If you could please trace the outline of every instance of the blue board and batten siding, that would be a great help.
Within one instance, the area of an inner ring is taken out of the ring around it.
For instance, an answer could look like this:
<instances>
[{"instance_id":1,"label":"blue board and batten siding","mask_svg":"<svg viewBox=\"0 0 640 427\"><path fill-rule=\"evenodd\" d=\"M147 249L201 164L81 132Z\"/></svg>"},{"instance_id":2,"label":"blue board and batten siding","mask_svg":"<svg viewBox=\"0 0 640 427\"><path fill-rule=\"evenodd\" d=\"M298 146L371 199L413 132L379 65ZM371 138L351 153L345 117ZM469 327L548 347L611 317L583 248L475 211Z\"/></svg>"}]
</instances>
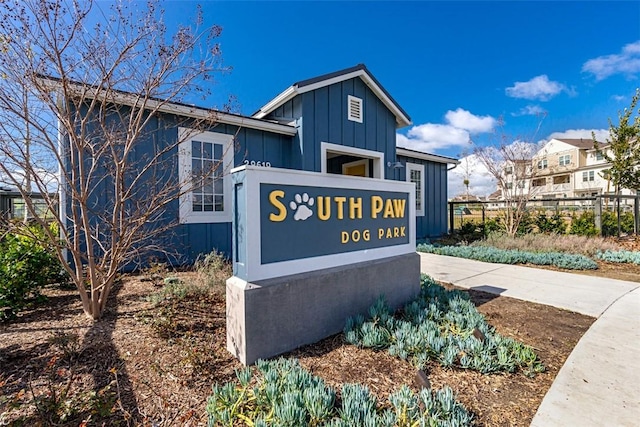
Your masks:
<instances>
[{"instance_id":1,"label":"blue board and batten siding","mask_svg":"<svg viewBox=\"0 0 640 427\"><path fill-rule=\"evenodd\" d=\"M243 165L245 161L256 161L269 162L271 167L290 168L291 160L291 146L293 142L291 137L259 130L222 124L218 124L208 130L214 132L235 135L236 139L234 158L234 167ZM185 259L181 262L192 263L201 254L210 253L214 248L228 256L232 254L232 228L230 223L209 223L181 224L177 226L174 233L177 239L176 243L182 247L180 251ZM177 140L177 127L165 130L172 133L174 140ZM224 197L232 197L230 193Z\"/></svg>"},{"instance_id":2,"label":"blue board and batten siding","mask_svg":"<svg viewBox=\"0 0 640 427\"><path fill-rule=\"evenodd\" d=\"M405 167L398 169L396 176L401 180L406 180L406 176L407 170L406 163L422 164L424 167L424 216L416 216L416 225L417 239L431 238L440 237L447 234L448 229L447 206L447 174L448 164L407 157L398 155L398 161L402 163Z\"/></svg>"},{"instance_id":3,"label":"blue board and batten siding","mask_svg":"<svg viewBox=\"0 0 640 427\"><path fill-rule=\"evenodd\" d=\"M342 146L363 149L383 153L386 161L395 161L395 142L396 122L393 114L360 78L353 78L301 94L286 102L267 117L274 119L297 120L300 131L293 145L291 168L318 172L322 170L321 142L325 142ZM347 102L349 94L363 100L363 123L347 120Z\"/></svg>"},{"instance_id":4,"label":"blue board and batten siding","mask_svg":"<svg viewBox=\"0 0 640 427\"><path fill-rule=\"evenodd\" d=\"M383 175L385 179L405 181L407 168L394 168L395 161L424 164L425 190L424 198L425 214L416 218L416 238L436 238L447 233L447 166L456 160L443 158L443 162L424 160L424 153L417 153L415 159L403 149L402 155L396 155L396 127L410 125L410 120L395 102L380 92L377 81L359 77L352 77L329 84L315 86L322 78L301 82L301 87L308 89L297 93L272 109L262 118L272 123L253 122L243 127L218 122L206 131L235 136L235 149L232 168L253 162L270 167L342 174L342 165L369 157L369 176L374 177L374 162L379 162L383 153ZM192 223L179 223L179 201L175 200L167 206L162 216L155 224L160 227L178 224L162 236L159 242L177 257L166 261L182 264L193 263L199 255L208 253L215 249L229 256L233 253L232 226L230 222ZM152 156L156 151L174 144L178 139L179 127L189 127L190 119L170 113L159 113L151 121L144 137L138 141L134 155L136 159ZM109 182L105 180L96 187L92 197L92 205L105 212L111 204ZM362 100L362 123L348 119L348 105L349 95ZM171 171L166 179L179 179L177 146L165 155ZM331 155L326 158L327 165L323 165L322 143L333 144L327 148ZM271 129L273 122L290 124L276 130ZM334 74L323 79L333 81ZM345 70L349 73L360 68ZM249 120L261 120L253 116Z\"/></svg>"}]
</instances>

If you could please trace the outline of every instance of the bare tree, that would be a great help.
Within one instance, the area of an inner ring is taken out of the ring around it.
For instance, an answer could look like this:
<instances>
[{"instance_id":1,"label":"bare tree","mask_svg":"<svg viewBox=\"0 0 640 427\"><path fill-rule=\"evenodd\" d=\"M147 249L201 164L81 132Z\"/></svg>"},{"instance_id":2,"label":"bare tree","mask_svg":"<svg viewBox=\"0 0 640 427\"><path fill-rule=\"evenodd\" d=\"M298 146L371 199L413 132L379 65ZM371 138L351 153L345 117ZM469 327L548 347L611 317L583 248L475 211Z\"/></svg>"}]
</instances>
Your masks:
<instances>
[{"instance_id":1,"label":"bare tree","mask_svg":"<svg viewBox=\"0 0 640 427\"><path fill-rule=\"evenodd\" d=\"M164 251L158 240L176 222L172 210L181 194L198 186L201 180L180 181L178 174L178 145L190 135L176 135L178 125L186 125L195 131L212 126L216 119L214 113L194 115L185 122L178 115L168 116L174 107L193 99L194 94L207 97L214 74L223 70L217 39L222 28L216 26L205 28L199 9L192 24L169 31L163 21L163 12L153 0L147 3L117 3L106 12L93 1L53 0L6 0L0 5L0 174L23 194L30 216L44 226L52 219L58 230L45 227L58 255L79 292L85 313L93 319L100 317L116 277L123 268L138 262L146 251ZM50 209L47 219L34 205L29 195L32 189L41 193ZM198 178L206 179L213 171L206 171Z\"/></svg>"},{"instance_id":2,"label":"bare tree","mask_svg":"<svg viewBox=\"0 0 640 427\"><path fill-rule=\"evenodd\" d=\"M480 147L476 146L474 152L490 173L494 177L501 192L501 201L505 206L498 212L503 221L506 233L510 236L515 236L521 223L527 212L526 208L531 196L532 180L535 176L535 171L532 164L533 158L536 152L536 144L522 140L510 138L503 132L498 132L499 138L496 144Z\"/></svg>"}]
</instances>

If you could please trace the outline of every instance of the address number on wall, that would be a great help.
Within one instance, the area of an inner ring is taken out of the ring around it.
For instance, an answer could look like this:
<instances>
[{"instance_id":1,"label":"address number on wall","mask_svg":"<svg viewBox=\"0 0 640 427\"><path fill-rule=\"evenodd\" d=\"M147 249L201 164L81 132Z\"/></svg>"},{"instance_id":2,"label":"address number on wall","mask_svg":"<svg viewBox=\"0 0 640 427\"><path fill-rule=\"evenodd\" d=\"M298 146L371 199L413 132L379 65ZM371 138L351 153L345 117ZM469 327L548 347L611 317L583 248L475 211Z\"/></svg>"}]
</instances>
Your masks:
<instances>
[{"instance_id":1,"label":"address number on wall","mask_svg":"<svg viewBox=\"0 0 640 427\"><path fill-rule=\"evenodd\" d=\"M265 167L271 167L271 163L267 161L244 160L244 164L247 165Z\"/></svg>"}]
</instances>

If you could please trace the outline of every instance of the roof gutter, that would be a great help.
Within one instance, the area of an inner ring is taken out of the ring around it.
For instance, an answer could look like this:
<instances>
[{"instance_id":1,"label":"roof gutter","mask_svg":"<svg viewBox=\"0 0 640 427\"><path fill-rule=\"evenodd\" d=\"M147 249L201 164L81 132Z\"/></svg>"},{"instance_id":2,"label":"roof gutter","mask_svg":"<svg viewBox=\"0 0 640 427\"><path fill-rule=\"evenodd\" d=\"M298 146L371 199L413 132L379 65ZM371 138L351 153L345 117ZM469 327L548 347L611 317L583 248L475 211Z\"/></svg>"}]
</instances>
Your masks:
<instances>
[{"instance_id":1,"label":"roof gutter","mask_svg":"<svg viewBox=\"0 0 640 427\"><path fill-rule=\"evenodd\" d=\"M456 167L461 162L459 160L452 158L425 153L420 152L407 149L400 147L396 147L396 154L401 155L407 157L430 161L440 163L453 164L454 166L451 170Z\"/></svg>"}]
</instances>

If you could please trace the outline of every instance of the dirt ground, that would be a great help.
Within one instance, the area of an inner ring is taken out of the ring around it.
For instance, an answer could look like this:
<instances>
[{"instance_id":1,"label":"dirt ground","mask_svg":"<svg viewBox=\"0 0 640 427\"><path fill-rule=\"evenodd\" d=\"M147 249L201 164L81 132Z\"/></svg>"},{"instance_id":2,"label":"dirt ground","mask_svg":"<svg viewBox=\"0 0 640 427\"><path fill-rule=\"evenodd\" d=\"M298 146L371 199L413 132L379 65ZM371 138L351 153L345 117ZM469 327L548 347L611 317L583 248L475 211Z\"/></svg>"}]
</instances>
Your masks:
<instances>
[{"instance_id":1,"label":"dirt ground","mask_svg":"<svg viewBox=\"0 0 640 427\"><path fill-rule=\"evenodd\" d=\"M0 327L0 424L25 425L114 425L183 426L206 425L205 405L213 383L231 381L239 364L226 350L225 319L225 304L222 292L197 297L171 298L159 304L150 303L147 297L160 289L151 282L128 276L117 289L103 319L95 323L84 316L76 292L48 289L49 302ZM445 369L433 364L427 371L432 387L450 386L467 408L473 412L479 426L525 426L529 424L547 390L572 349L594 319L586 316L545 306L474 291L471 296L478 308L499 332L523 341L535 348L548 370L532 379L520 374L485 375L470 371ZM408 363L382 352L359 349L344 342L339 334L288 354L337 389L345 382L363 382L382 400L403 384L414 386L416 371Z\"/></svg>"}]
</instances>

